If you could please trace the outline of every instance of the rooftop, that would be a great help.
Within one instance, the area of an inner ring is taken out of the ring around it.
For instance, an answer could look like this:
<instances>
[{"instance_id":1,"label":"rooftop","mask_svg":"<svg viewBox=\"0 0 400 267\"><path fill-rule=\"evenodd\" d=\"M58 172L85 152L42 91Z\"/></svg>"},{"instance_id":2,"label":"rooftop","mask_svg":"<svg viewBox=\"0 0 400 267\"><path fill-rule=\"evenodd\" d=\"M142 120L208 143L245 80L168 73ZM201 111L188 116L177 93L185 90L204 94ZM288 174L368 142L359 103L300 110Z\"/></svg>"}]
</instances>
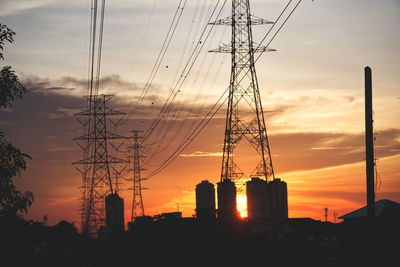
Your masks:
<instances>
[{"instance_id":1,"label":"rooftop","mask_svg":"<svg viewBox=\"0 0 400 267\"><path fill-rule=\"evenodd\" d=\"M375 216L379 216L382 214L388 214L386 213L395 214L400 214L400 203L395 202L387 199L381 199L383 200L376 201L375 204ZM365 206L361 208L353 211L338 218L341 219L345 219L360 218L367 217L367 207Z\"/></svg>"}]
</instances>

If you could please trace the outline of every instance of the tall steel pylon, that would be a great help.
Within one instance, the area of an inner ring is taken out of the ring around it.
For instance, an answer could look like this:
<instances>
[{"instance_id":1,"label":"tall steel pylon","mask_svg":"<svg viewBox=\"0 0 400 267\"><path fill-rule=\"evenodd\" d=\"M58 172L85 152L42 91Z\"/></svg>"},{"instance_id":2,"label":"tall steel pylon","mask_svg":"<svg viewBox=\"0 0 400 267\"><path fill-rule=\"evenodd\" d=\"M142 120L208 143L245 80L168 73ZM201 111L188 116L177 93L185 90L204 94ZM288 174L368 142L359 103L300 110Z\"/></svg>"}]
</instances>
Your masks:
<instances>
[{"instance_id":1,"label":"tall steel pylon","mask_svg":"<svg viewBox=\"0 0 400 267\"><path fill-rule=\"evenodd\" d=\"M259 52L274 51L266 47L257 46L253 41L252 30L252 25L273 24L273 22L253 16L251 14L249 0L232 0L232 16L214 22L215 25L227 25L232 27L232 36L231 43L210 51L211 52L231 53L232 57L231 73L226 123L221 176L221 181L227 179L238 180L244 177L244 173L234 161L234 150L244 136L256 151L260 157L260 161L249 177L258 177L266 180L275 179L267 133L255 67L254 53Z\"/></svg>"},{"instance_id":2,"label":"tall steel pylon","mask_svg":"<svg viewBox=\"0 0 400 267\"><path fill-rule=\"evenodd\" d=\"M99 228L105 225L105 197L110 194L117 194L118 182L113 173L121 173L117 169L115 164L128 162L112 156L113 149L118 150L118 148L111 142L125 138L110 132L107 126L107 122L114 122L108 117L113 116L125 115L124 113L113 110L107 107L107 104L112 97L111 95L99 95L100 81L100 74L105 6L105 0L101 0L101 4L98 6L98 0L93 0L91 4L91 9L89 59L88 84L85 110L74 115L83 126L83 135L74 139L78 145L82 148L83 156L81 160L73 163L82 175L83 184L81 188L82 195L80 212L81 218L81 232L86 235L93 238L97 236Z\"/></svg>"},{"instance_id":3,"label":"tall steel pylon","mask_svg":"<svg viewBox=\"0 0 400 267\"><path fill-rule=\"evenodd\" d=\"M83 159L73 163L82 174L83 184L81 188L82 194L80 214L81 216L81 232L91 237L96 237L99 228L105 224L105 198L107 195L117 193L115 187L115 182L111 172L117 172L114 164L125 163L127 161L111 156L110 141L124 139L124 137L112 133L107 130L107 121L110 121L110 116L115 116L124 115L124 113L117 111L108 108L106 104L113 97L110 95L90 95L87 100L87 108L83 111L74 115L83 126L84 135L74 139L83 151Z\"/></svg>"},{"instance_id":4,"label":"tall steel pylon","mask_svg":"<svg viewBox=\"0 0 400 267\"><path fill-rule=\"evenodd\" d=\"M129 157L133 166L132 167L131 171L133 171L133 177L132 179L133 185L132 189L133 193L132 207L131 216L131 222L135 222L134 221L136 217L144 216L144 209L142 195L142 190L141 181L145 179L141 177L140 171L143 170L140 166L140 161L143 156L140 155L140 150L142 147L139 140L143 138L138 134L143 131L132 130L133 136L133 140L134 144L128 148L133 149L133 157Z\"/></svg>"}]
</instances>

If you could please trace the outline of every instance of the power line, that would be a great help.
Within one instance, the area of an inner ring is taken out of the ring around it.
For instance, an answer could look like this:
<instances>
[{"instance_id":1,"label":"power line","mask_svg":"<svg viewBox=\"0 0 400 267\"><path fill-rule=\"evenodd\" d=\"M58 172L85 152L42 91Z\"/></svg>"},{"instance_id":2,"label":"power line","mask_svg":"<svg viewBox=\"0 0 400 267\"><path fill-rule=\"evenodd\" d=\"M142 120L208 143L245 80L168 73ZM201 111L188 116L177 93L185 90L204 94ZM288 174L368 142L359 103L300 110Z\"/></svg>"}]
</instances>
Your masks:
<instances>
[{"instance_id":1,"label":"power line","mask_svg":"<svg viewBox=\"0 0 400 267\"><path fill-rule=\"evenodd\" d=\"M208 113L204 116L202 120L188 138L186 138L184 142L177 149L154 171L150 174L146 176L146 180L152 177L157 174L170 164L179 154L185 150L187 146L191 144L193 141L200 133L204 128L220 109L227 99L227 96L225 99L222 103L219 103L224 97L228 91L227 89L224 93L213 106Z\"/></svg>"},{"instance_id":2,"label":"power line","mask_svg":"<svg viewBox=\"0 0 400 267\"><path fill-rule=\"evenodd\" d=\"M171 108L171 106L177 95L180 91L180 89L188 76L201 51L211 32L212 27L202 42L203 37L206 32L208 23L211 21L219 4L220 0L218 0L214 8L212 13L209 18L207 23L202 32L196 44L191 53L189 58L186 63L181 75L176 83L158 115L144 135L144 142L150 136L158 125L161 120L165 115ZM218 18L226 2L226 0L225 1L217 16ZM193 62L191 63L192 58L194 58Z\"/></svg>"},{"instance_id":3,"label":"power line","mask_svg":"<svg viewBox=\"0 0 400 267\"><path fill-rule=\"evenodd\" d=\"M131 111L118 122L118 125L128 121L131 117L135 114L144 98L150 88L162 62L168 49L177 27L180 21L183 12L186 5L187 0L180 0L179 4L173 18L171 23L167 34L165 38L162 46L155 63L150 74L146 83L136 104Z\"/></svg>"},{"instance_id":4,"label":"power line","mask_svg":"<svg viewBox=\"0 0 400 267\"><path fill-rule=\"evenodd\" d=\"M193 96L188 95L183 103L190 108L184 110L186 114L182 119L181 115L184 111L175 106L175 110L173 112L172 119L168 121L168 118L164 120L162 125L159 128L157 136L154 139L153 143L157 144L157 147L152 151L151 156L147 157L146 163L151 161L155 155L157 155L165 151L169 147L173 144L172 140L175 140L183 128L185 127L187 118L191 115L195 107L195 105L190 104L190 100L194 101L198 100L201 90L198 90L197 94ZM203 88L204 82L208 79L211 68L214 64L216 57L212 57L212 59L209 63L209 65L206 69L207 71L199 88ZM181 122L178 128L174 131L175 133L169 137L169 141L165 142L164 141L167 136L171 131L179 120ZM185 138L189 135L191 131L195 126L195 120L193 120L186 132L181 138ZM194 83L190 87L192 92L196 84L199 73L197 73ZM212 81L214 83L218 74L221 70L221 68L218 68ZM204 57L199 67L202 71L205 61L206 57ZM203 107L204 101L201 105L195 108L200 109ZM168 112L168 117L171 117L170 112ZM159 135L163 133L160 139L159 140ZM223 31L221 37L226 33ZM152 149L151 145L148 150L148 151ZM161 149L162 144L165 146ZM212 32L215 33L215 31ZM166 128L166 130L163 129Z\"/></svg>"},{"instance_id":5,"label":"power line","mask_svg":"<svg viewBox=\"0 0 400 267\"><path fill-rule=\"evenodd\" d=\"M157 149L153 154L155 153L162 144L164 139L166 136L171 126L171 122L168 119L169 114L174 111L171 106L168 110L167 115L167 119L163 120L161 127L158 127L158 134L153 138L154 142L151 143L158 143ZM183 59L186 54L187 47L188 47L191 35L193 31L194 23L196 21L200 0L198 0L197 3L192 20L192 22L190 25L188 34L186 34L186 39L184 47L178 65L175 76L172 87L176 82L176 78L181 68L182 63ZM202 19L204 15L205 5L206 7L207 0L203 0L203 5L202 5L198 20L196 24L196 30L193 36L193 41L197 36L197 32L199 27L202 23ZM193 48L192 46L187 56L189 57ZM159 139L161 133L163 133L160 142ZM146 160L150 161L152 157L151 157ZM165 126L167 130L164 131ZM195 43L192 41L193 45Z\"/></svg>"},{"instance_id":6,"label":"power line","mask_svg":"<svg viewBox=\"0 0 400 267\"><path fill-rule=\"evenodd\" d=\"M135 68L138 57L141 52L144 40L145 40L148 30L152 17L154 13L155 8L158 1L159 0L154 0L150 13L145 26L142 36L137 49L136 54L133 60L130 68L130 72Z\"/></svg>"},{"instance_id":7,"label":"power line","mask_svg":"<svg viewBox=\"0 0 400 267\"><path fill-rule=\"evenodd\" d=\"M185 66L179 79L173 88L171 92L157 116L153 121L152 125L149 128L145 133L143 142L147 140L152 133L166 113L169 109L177 95L180 91L180 89L186 80L190 73L200 53L203 48L205 43L210 35L212 28L213 30L213 25L202 42L202 39L206 31L207 25L204 29L192 53ZM218 0L217 4L216 4L212 13L208 21L210 22L219 4L220 0ZM227 1L225 0L218 13L216 17L219 17Z\"/></svg>"},{"instance_id":8,"label":"power line","mask_svg":"<svg viewBox=\"0 0 400 267\"><path fill-rule=\"evenodd\" d=\"M96 95L98 95L100 83L100 75L101 67L102 49L103 40L104 24L104 20L105 4L105 0L102 0L102 5L100 22L99 37L99 43L97 61L97 67L96 86Z\"/></svg>"},{"instance_id":9,"label":"power line","mask_svg":"<svg viewBox=\"0 0 400 267\"><path fill-rule=\"evenodd\" d=\"M188 31L186 35L186 40L185 40L181 55L177 66L175 75L172 83L174 84L178 75L185 56L189 45L190 38L192 34L195 25L194 25L196 20L199 7L200 3L200 0L197 0L197 3L193 13L193 16L190 23ZM204 6L207 0L203 0L204 2L202 6L197 24L196 23L196 27L197 29L199 24L200 25L204 12ZM193 35L196 36L196 30Z\"/></svg>"}]
</instances>

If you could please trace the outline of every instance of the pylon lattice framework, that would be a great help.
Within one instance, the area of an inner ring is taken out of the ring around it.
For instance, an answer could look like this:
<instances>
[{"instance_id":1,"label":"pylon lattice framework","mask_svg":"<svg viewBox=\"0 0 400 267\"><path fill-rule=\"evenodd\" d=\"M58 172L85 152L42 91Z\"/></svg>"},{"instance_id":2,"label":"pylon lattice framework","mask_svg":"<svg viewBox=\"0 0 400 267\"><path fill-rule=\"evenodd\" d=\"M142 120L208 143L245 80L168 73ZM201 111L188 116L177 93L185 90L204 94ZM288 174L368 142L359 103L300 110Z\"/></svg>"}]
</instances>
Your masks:
<instances>
[{"instance_id":1,"label":"pylon lattice framework","mask_svg":"<svg viewBox=\"0 0 400 267\"><path fill-rule=\"evenodd\" d=\"M244 173L235 162L233 158L233 152L244 136L257 152L261 160L249 177L258 177L267 180L271 178L275 180L265 122L255 67L254 57L254 53L274 50L265 47L259 46L255 49L252 34L252 25L271 24L274 23L251 15L249 0L232 0L232 16L212 23L218 25L228 25L232 26L232 39L231 44L222 46L209 52L232 53L231 74L228 103L222 165L221 176L221 181L225 179L239 180L244 177Z\"/></svg>"},{"instance_id":2,"label":"pylon lattice framework","mask_svg":"<svg viewBox=\"0 0 400 267\"><path fill-rule=\"evenodd\" d=\"M125 160L119 159L110 155L109 145L116 150L116 146L109 142L113 140L126 139L107 130L107 121L112 121L107 117L112 116L124 115L124 113L107 108L107 102L113 97L110 95L92 95L87 97L87 108L81 112L74 115L83 126L84 135L73 139L83 149L83 159L73 163L82 174L83 184L81 188L82 195L80 212L81 218L81 232L91 237L96 237L99 228L105 224L105 197L109 194L117 193L113 186L115 183L112 178L111 171L118 173L115 164L126 163Z\"/></svg>"},{"instance_id":3,"label":"pylon lattice framework","mask_svg":"<svg viewBox=\"0 0 400 267\"><path fill-rule=\"evenodd\" d=\"M133 149L133 157L129 157L132 164L133 178L132 180L133 184L132 191L133 189L132 211L131 212L131 222L133 222L135 218L140 216L144 216L144 209L142 195L142 190L141 181L145 179L141 177L140 171L145 169L140 169L140 161L142 157L140 154L140 149L143 147L139 144L142 143L138 140L143 138L139 136L140 131L136 130L132 130L133 134L133 138L134 144L128 148Z\"/></svg>"}]
</instances>

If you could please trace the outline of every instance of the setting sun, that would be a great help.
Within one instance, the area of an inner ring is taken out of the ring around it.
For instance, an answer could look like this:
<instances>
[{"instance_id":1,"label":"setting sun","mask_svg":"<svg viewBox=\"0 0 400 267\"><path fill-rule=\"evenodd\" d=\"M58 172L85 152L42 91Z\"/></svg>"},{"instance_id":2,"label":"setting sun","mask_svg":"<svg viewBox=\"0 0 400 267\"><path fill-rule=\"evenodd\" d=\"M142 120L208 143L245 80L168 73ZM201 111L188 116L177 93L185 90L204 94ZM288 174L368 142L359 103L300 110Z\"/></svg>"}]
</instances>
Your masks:
<instances>
[{"instance_id":1,"label":"setting sun","mask_svg":"<svg viewBox=\"0 0 400 267\"><path fill-rule=\"evenodd\" d=\"M246 218L248 216L247 209L247 199L246 195L242 195L238 194L236 200L237 198L237 209L239 213L241 218Z\"/></svg>"}]
</instances>

